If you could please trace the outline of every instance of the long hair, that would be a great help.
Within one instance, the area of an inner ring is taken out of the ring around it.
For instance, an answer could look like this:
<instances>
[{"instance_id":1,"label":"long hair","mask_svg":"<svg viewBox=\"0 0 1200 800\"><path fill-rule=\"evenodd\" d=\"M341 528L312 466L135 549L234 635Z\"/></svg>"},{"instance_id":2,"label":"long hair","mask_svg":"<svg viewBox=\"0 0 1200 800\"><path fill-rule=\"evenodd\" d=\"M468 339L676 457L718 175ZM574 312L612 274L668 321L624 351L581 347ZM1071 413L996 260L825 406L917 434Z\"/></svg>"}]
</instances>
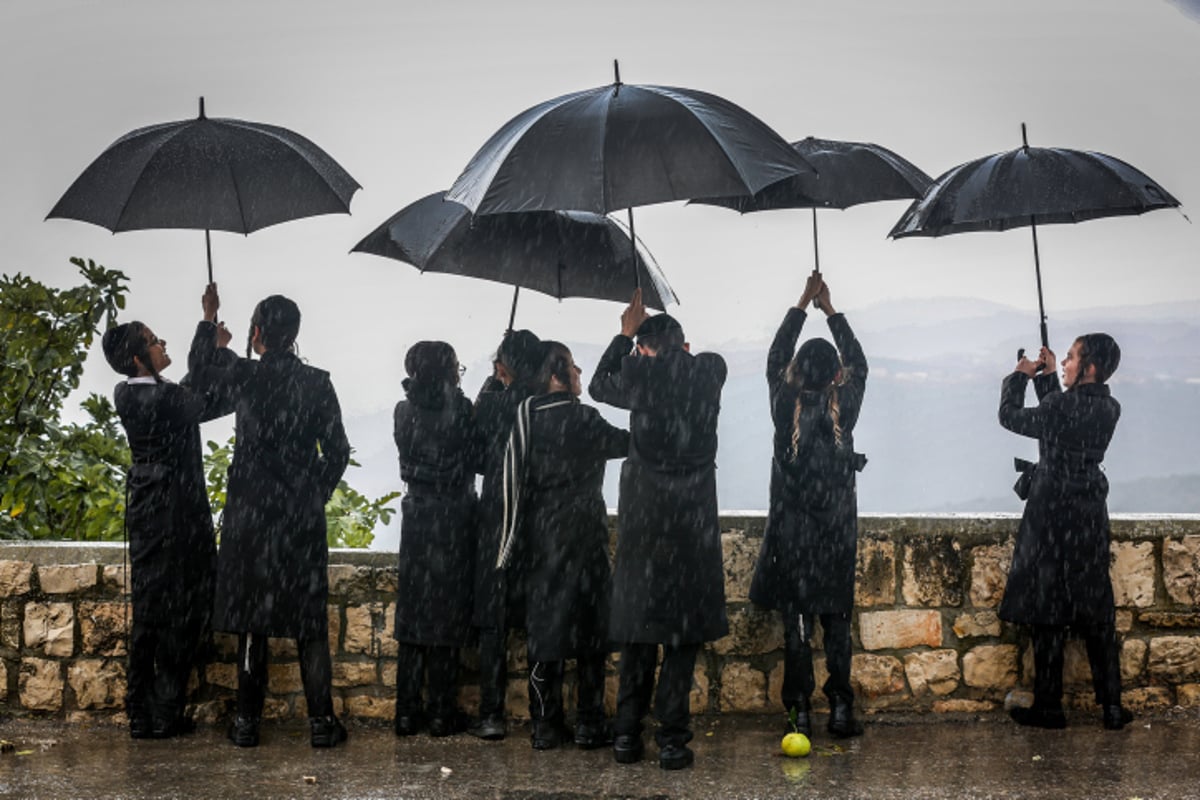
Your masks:
<instances>
[{"instance_id":1,"label":"long hair","mask_svg":"<svg viewBox=\"0 0 1200 800\"><path fill-rule=\"evenodd\" d=\"M1075 341L1079 344L1080 366L1081 373L1090 365L1095 367L1095 382L1101 384L1106 383L1119 366L1121 355L1120 347L1110 335L1103 333L1090 333L1079 336Z\"/></svg>"},{"instance_id":2,"label":"long hair","mask_svg":"<svg viewBox=\"0 0 1200 800\"><path fill-rule=\"evenodd\" d=\"M570 387L573 362L571 351L561 342L550 340L542 340L542 346L544 353L543 359L535 381L538 393L549 393L551 380L556 379L564 386Z\"/></svg>"},{"instance_id":3,"label":"long hair","mask_svg":"<svg viewBox=\"0 0 1200 800\"><path fill-rule=\"evenodd\" d=\"M537 393L536 381L544 356L541 339L529 330L522 329L506 332L494 358L501 363L513 378L511 387L527 393Z\"/></svg>"},{"instance_id":4,"label":"long hair","mask_svg":"<svg viewBox=\"0 0 1200 800\"><path fill-rule=\"evenodd\" d=\"M128 377L137 377L139 362L158 383L162 381L153 364L149 352L149 346L145 334L147 327L141 321L132 321L109 328L103 335L101 344L106 360L115 371Z\"/></svg>"},{"instance_id":5,"label":"long hair","mask_svg":"<svg viewBox=\"0 0 1200 800\"><path fill-rule=\"evenodd\" d=\"M255 308L250 321L246 352L249 359L253 350L253 340L255 328L260 330L259 340L266 351L295 350L295 340L298 334L301 320L301 313L296 303L283 295L272 295L259 302Z\"/></svg>"},{"instance_id":6,"label":"long hair","mask_svg":"<svg viewBox=\"0 0 1200 800\"><path fill-rule=\"evenodd\" d=\"M784 378L786 383L795 393L795 397L791 425L790 450L792 458L798 457L801 432L801 418L804 406L803 398L806 393L819 393L823 399L824 411L830 422L836 446L841 446L843 433L840 423L840 408L838 394L838 378L841 368L840 358L835 347L824 339L812 339L802 345L786 368Z\"/></svg>"}]
</instances>

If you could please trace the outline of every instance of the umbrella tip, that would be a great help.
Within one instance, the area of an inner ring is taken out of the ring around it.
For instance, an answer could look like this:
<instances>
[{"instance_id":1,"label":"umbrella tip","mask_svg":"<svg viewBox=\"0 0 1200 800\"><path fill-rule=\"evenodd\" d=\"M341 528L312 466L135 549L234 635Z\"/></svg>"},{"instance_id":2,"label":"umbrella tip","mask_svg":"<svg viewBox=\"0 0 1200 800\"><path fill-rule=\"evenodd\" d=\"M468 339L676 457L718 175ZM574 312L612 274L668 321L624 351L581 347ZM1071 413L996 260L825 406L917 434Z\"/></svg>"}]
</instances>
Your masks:
<instances>
[{"instance_id":1,"label":"umbrella tip","mask_svg":"<svg viewBox=\"0 0 1200 800\"><path fill-rule=\"evenodd\" d=\"M622 82L621 82L619 70L619 63L618 59L613 59L614 77L614 85L620 86Z\"/></svg>"},{"instance_id":2,"label":"umbrella tip","mask_svg":"<svg viewBox=\"0 0 1200 800\"><path fill-rule=\"evenodd\" d=\"M199 119L205 119L206 117L204 100L204 96L199 96Z\"/></svg>"},{"instance_id":3,"label":"umbrella tip","mask_svg":"<svg viewBox=\"0 0 1200 800\"><path fill-rule=\"evenodd\" d=\"M1021 126L1021 131L1023 143L1023 148L1027 150L1029 146L1028 144L1026 123L1022 121Z\"/></svg>"}]
</instances>

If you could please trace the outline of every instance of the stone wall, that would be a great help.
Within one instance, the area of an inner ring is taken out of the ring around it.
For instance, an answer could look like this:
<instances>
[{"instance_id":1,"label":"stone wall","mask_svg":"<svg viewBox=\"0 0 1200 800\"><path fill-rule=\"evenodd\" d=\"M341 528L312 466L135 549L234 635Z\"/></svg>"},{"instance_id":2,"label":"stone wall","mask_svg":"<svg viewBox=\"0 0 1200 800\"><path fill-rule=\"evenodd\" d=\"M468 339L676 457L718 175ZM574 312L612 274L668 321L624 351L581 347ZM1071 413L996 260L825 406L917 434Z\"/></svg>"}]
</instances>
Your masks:
<instances>
[{"instance_id":1,"label":"stone wall","mask_svg":"<svg viewBox=\"0 0 1200 800\"><path fill-rule=\"evenodd\" d=\"M1024 632L996 618L1018 521L1014 518L865 516L861 519L852 681L865 711L985 712L999 709L1009 692L1029 691L1033 658ZM127 585L120 545L4 542L0 544L0 707L6 715L40 714L80 720L103 716L123 720L125 633L128 624ZM1114 519L1112 571L1127 705L1137 710L1200 705L1200 517L1141 518ZM761 517L724 517L722 533L731 634L706 646L698 659L691 705L695 713L754 713L780 710L783 635L779 615L756 609L746 597L764 525ZM355 718L391 719L394 699L396 645L391 636L396 591L395 554L337 550L331 555L329 619L337 711ZM233 636L216 635L209 663L193 678L192 695L200 721L215 721L228 713L236 684ZM294 645L273 640L266 716L276 718L306 716ZM1081 642L1069 641L1065 669L1069 703L1081 709L1092 705L1087 661ZM510 646L509 710L517 718L526 715L526 664L519 634ZM465 652L461 701L470 710L477 704L474 653ZM817 652L817 685L824 681L824 661ZM609 704L615 699L615 673L610 669Z\"/></svg>"}]
</instances>

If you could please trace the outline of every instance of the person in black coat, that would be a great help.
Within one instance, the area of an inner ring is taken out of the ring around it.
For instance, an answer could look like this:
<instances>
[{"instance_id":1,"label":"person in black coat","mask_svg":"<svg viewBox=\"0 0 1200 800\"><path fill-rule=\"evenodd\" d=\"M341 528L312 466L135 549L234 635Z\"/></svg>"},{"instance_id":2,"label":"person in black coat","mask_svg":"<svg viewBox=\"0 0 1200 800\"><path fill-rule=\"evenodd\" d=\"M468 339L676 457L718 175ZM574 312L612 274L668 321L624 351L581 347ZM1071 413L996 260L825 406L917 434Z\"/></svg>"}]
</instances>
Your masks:
<instances>
[{"instance_id":1,"label":"person in black coat","mask_svg":"<svg viewBox=\"0 0 1200 800\"><path fill-rule=\"evenodd\" d=\"M256 746L267 681L268 636L296 639L314 747L330 747L346 739L346 730L334 715L331 692L332 669L328 641L328 553L325 508L349 462L350 448L343 428L337 396L328 373L303 363L293 350L300 323L300 310L290 299L276 294L259 302L252 315L247 355L253 350L261 359L236 358L219 365L215 326L207 325L209 336L198 334L192 353L196 383L214 386L236 407L236 444L230 466L218 561L213 628L238 634L238 713L228 733L237 746ZM215 315L219 302L215 283L205 293L206 316Z\"/></svg>"},{"instance_id":2,"label":"person in black coat","mask_svg":"<svg viewBox=\"0 0 1200 800\"><path fill-rule=\"evenodd\" d=\"M1094 333L1076 338L1064 360L1062 386L1056 373L1056 355L1044 346L1035 362L1021 356L1014 371L1003 380L999 412L1000 424L1011 432L1038 439L1039 463L1030 466L1017 487L1026 503L998 616L1007 621L1030 626L1035 665L1033 707L1011 709L1010 714L1019 724L1061 729L1067 725L1061 702L1064 634L1068 626L1085 638L1096 700L1102 708L1104 728L1121 729L1133 718L1121 705L1120 654L1115 628L1115 607L1110 576L1110 535L1107 503L1108 483L1101 465L1120 416L1120 405L1111 395L1107 382L1120 363L1120 348L1108 334ZM1038 398L1037 406L1024 408L1024 395L1031 378Z\"/></svg>"},{"instance_id":3,"label":"person in black coat","mask_svg":"<svg viewBox=\"0 0 1200 800\"><path fill-rule=\"evenodd\" d=\"M820 617L829 676L823 688L832 708L827 729L838 738L862 734L862 726L853 716L853 691L850 681L851 653L851 614L853 610L857 544L857 509L855 473L862 459L854 454L853 431L859 416L868 370L865 356L845 317L833 310L828 289L820 275L814 271L796 307L789 310L768 352L767 375L774 432L768 521L750 592L751 601L782 612L785 634L783 703L796 730L811 737L810 697L815 688L810 638L815 615ZM807 316L804 310L813 300L825 316L837 347L822 338L811 339L795 349Z\"/></svg>"},{"instance_id":4,"label":"person in black coat","mask_svg":"<svg viewBox=\"0 0 1200 800\"><path fill-rule=\"evenodd\" d=\"M431 736L444 736L466 731L468 718L456 705L459 648L470 641L477 504L474 482L478 447L472 406L459 388L460 370L455 350L443 341L422 341L410 347L405 359L406 378L402 384L407 398L395 405L394 438L399 453L400 475L407 488L401 504L402 521L394 637L398 640L395 733L400 736L416 734L427 721ZM427 702L422 706L422 685L428 685Z\"/></svg>"},{"instance_id":5,"label":"person in black coat","mask_svg":"<svg viewBox=\"0 0 1200 800\"><path fill-rule=\"evenodd\" d=\"M480 669L480 718L468 729L471 735L487 740L502 740L506 734L505 698L507 687L508 631L513 622L523 619L522 582L518 573L522 558L515 559L512 568L501 571L496 565L500 544L503 513L503 473L504 455L516 410L523 400L535 393L535 383L543 353L540 339L527 329L506 332L493 361L493 373L484 384L475 402L475 417L483 454L481 468L483 476L479 505L479 521L474 589L474 623L478 630Z\"/></svg>"},{"instance_id":6,"label":"person in black coat","mask_svg":"<svg viewBox=\"0 0 1200 800\"><path fill-rule=\"evenodd\" d=\"M679 769L693 764L693 752L685 745L691 740L689 696L696 657L702 643L720 638L728 632L715 476L720 396L727 372L724 360L716 353L691 354L679 323L666 313L648 317L638 289L621 317L621 330L604 353L588 388L593 399L630 410L630 449L621 474L610 628L610 636L621 648L617 717L615 723L614 758L620 763L633 763L643 758L642 723L654 695L660 768ZM654 675L660 644L664 652L656 693Z\"/></svg>"},{"instance_id":7,"label":"person in black coat","mask_svg":"<svg viewBox=\"0 0 1200 800\"><path fill-rule=\"evenodd\" d=\"M143 323L135 321L112 327L102 337L102 349L110 366L128 379L114 387L114 402L129 443L132 463L127 476L125 524L129 545L133 615L128 647L126 709L132 738L167 738L193 729L193 723L184 716L187 682L209 624L216 556L216 543L204 472L199 423L225 413L215 396L164 379L161 374L171 363L165 342ZM219 333L227 344L230 335L222 328Z\"/></svg>"},{"instance_id":8,"label":"person in black coat","mask_svg":"<svg viewBox=\"0 0 1200 800\"><path fill-rule=\"evenodd\" d=\"M529 705L533 726L531 741L534 750L557 748L564 737L563 678L565 659L576 658L578 679L577 714L574 741L583 750L609 745L613 739L604 719L604 666L609 651L608 606L610 583L607 513L602 493L605 461L628 454L629 433L606 422L595 408L579 403L581 371L568 348L559 342L543 342L546 354L538 382L542 394L526 399L519 408L506 451L509 496L500 559L508 564L514 544L521 543L529 673Z\"/></svg>"}]
</instances>

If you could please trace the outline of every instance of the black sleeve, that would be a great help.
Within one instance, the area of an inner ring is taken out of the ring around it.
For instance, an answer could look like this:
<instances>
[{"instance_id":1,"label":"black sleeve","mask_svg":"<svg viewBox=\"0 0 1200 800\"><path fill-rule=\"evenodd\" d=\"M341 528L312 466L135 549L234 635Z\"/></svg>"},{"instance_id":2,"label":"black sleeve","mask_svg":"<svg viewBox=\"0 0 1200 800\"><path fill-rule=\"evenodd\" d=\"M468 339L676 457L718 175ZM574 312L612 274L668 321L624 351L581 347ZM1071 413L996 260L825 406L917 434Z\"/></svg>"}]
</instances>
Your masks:
<instances>
[{"instance_id":1,"label":"black sleeve","mask_svg":"<svg viewBox=\"0 0 1200 800\"><path fill-rule=\"evenodd\" d=\"M842 361L843 369L842 382L838 389L839 421L843 430L852 430L857 421L863 399L868 372L868 364L863 350L844 315L839 313L828 316L827 321Z\"/></svg>"},{"instance_id":2,"label":"black sleeve","mask_svg":"<svg viewBox=\"0 0 1200 800\"><path fill-rule=\"evenodd\" d=\"M1028 408L1024 407L1024 398L1029 377L1021 372L1015 371L1005 377L1002 386L999 413L999 421L1004 428L1020 435L1039 439L1047 427L1047 415L1044 401L1037 406Z\"/></svg>"},{"instance_id":3,"label":"black sleeve","mask_svg":"<svg viewBox=\"0 0 1200 800\"><path fill-rule=\"evenodd\" d=\"M774 338L768 351L766 373L770 394L773 398L784 381L785 371L794 355L796 343L808 316L804 310L793 307L789 309Z\"/></svg>"},{"instance_id":4,"label":"black sleeve","mask_svg":"<svg viewBox=\"0 0 1200 800\"><path fill-rule=\"evenodd\" d=\"M622 365L625 358L633 350L633 339L618 333L613 339L601 357L589 385L589 394L594 400L625 409L630 408L630 391L622 377Z\"/></svg>"},{"instance_id":5,"label":"black sleeve","mask_svg":"<svg viewBox=\"0 0 1200 800\"><path fill-rule=\"evenodd\" d=\"M588 450L607 459L622 458L627 456L629 451L629 435L628 431L613 425L603 418L595 408L584 406L584 428L583 435L587 440Z\"/></svg>"}]
</instances>

